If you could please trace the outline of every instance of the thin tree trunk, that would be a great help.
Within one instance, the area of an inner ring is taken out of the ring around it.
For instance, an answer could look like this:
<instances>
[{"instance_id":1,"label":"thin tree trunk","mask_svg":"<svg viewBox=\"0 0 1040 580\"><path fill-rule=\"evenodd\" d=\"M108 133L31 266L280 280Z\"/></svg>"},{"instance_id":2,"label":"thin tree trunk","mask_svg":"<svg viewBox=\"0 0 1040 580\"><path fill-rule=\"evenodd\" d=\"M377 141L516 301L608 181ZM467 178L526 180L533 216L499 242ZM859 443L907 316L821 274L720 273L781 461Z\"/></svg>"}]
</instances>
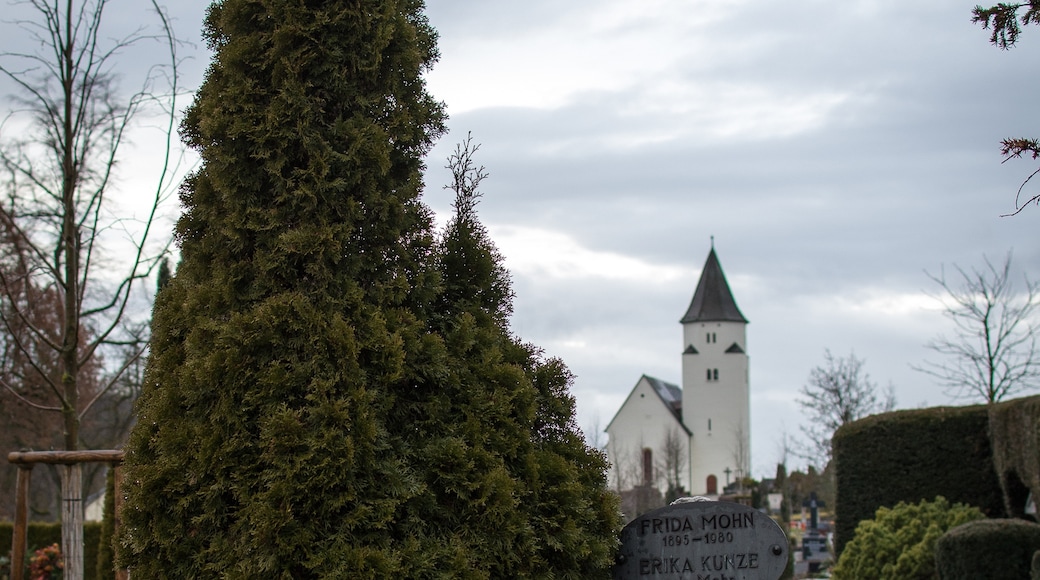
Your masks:
<instances>
[{"instance_id":1,"label":"thin tree trunk","mask_svg":"<svg viewBox=\"0 0 1040 580\"><path fill-rule=\"evenodd\" d=\"M78 359L80 311L79 306L79 241L77 233L76 192L78 179L75 155L77 132L73 119L75 92L75 54L73 22L73 0L67 0L65 18L66 31L63 49L63 95L64 99L63 124L64 142L62 163L63 181L63 220L62 243L64 247L64 322L61 358L62 382L65 400L63 407L65 438L65 449L70 451L78 448L79 419L78 414Z\"/></svg>"}]
</instances>

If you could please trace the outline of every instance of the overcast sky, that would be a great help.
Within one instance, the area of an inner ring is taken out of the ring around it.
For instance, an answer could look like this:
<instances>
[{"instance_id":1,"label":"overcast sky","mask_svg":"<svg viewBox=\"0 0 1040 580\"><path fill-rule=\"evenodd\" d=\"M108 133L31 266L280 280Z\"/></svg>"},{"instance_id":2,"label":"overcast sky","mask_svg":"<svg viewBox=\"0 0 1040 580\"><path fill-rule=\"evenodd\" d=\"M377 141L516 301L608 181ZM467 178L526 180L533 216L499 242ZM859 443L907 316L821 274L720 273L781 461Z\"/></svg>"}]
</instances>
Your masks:
<instances>
[{"instance_id":1,"label":"overcast sky","mask_svg":"<svg viewBox=\"0 0 1040 580\"><path fill-rule=\"evenodd\" d=\"M927 293L937 289L924 272L938 273L943 264L980 265L984 254L998 261L1012 248L1018 267L1040 278L1036 208L1006 219L1019 184L1034 168L1027 160L1000 164L999 140L1007 136L1040 136L1040 117L1035 110L1040 31L1030 30L1012 51L1000 51L988 43L988 33L970 22L972 2L871 0L706 0L432 1L428 12L441 37L442 60L430 76L430 90L448 105L452 134L443 139L430 160L427 199L436 209L447 210L446 175L439 162L468 130L483 145L478 158L490 172L480 210L513 273L517 293L514 331L565 360L577 376L574 388L582 426L606 425L642 373L680 382L681 324L714 235L717 253L748 326L752 404L752 465L756 477L773 475L782 432L798 436L804 416L795 401L812 368L822 362L824 349L865 358L867 371L882 388L892 383L900 408L951 402L931 378L909 368L931 356L923 344L948 327Z\"/></svg>"},{"instance_id":2,"label":"overcast sky","mask_svg":"<svg viewBox=\"0 0 1040 580\"><path fill-rule=\"evenodd\" d=\"M429 158L426 201L443 216L451 209L443 160L468 131L482 146L476 159L490 171L478 211L505 257L516 291L513 331L566 362L577 376L574 388L582 427L605 426L642 374L680 382L681 324L714 235L715 249L748 325L752 406L752 466L756 478L774 474L781 433L797 436L804 417L795 401L812 368L822 362L825 348L840 356L855 351L879 386L893 385L900 408L948 404L950 400L932 380L909 367L931 356L923 344L948 327L927 293L937 289L924 272L938 273L942 265L980 266L984 254L999 262L1010 249L1021 272L1040 279L1039 208L1008 219L1018 185L1035 168L1031 161L1000 162L999 140L1011 136L1040 137L1040 117L1036 110L1040 30L1027 30L1018 47L1004 52L988 44L988 32L970 22L973 1L927 0L567 0L429 0L428 13L440 36L441 60L428 77L431 92L448 106L450 132ZM206 1L180 0L170 6L180 37L196 40ZM197 87L209 57L197 39L184 80Z\"/></svg>"}]
</instances>

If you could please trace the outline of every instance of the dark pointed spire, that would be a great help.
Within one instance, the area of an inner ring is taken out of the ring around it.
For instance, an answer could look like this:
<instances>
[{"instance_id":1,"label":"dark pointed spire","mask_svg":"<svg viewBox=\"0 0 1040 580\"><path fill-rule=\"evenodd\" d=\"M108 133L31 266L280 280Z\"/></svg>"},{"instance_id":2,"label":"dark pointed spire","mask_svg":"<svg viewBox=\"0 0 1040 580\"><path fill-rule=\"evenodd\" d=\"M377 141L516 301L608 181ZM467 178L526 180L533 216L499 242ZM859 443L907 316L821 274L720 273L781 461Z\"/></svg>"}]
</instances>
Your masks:
<instances>
[{"instance_id":1,"label":"dark pointed spire","mask_svg":"<svg viewBox=\"0 0 1040 580\"><path fill-rule=\"evenodd\" d=\"M680 322L684 324L694 322L748 322L738 308L718 260L712 242L712 248L702 271L701 276L689 308Z\"/></svg>"}]
</instances>

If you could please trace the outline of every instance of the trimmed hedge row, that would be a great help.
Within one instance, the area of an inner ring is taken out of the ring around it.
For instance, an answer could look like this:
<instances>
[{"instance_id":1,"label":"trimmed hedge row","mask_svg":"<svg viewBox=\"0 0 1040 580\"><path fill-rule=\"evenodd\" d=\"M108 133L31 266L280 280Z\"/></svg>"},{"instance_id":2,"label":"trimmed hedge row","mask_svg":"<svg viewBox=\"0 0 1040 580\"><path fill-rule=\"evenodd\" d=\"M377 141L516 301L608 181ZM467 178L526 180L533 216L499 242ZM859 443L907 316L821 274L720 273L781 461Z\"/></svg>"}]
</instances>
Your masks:
<instances>
[{"instance_id":1,"label":"trimmed hedge row","mask_svg":"<svg viewBox=\"0 0 1040 580\"><path fill-rule=\"evenodd\" d=\"M84 568L85 580L97 580L97 557L102 527L101 522L84 522ZM33 551L53 544L61 544L61 523L29 523L28 530L28 554L31 558ZM0 554L10 557L13 538L13 522L0 522Z\"/></svg>"},{"instance_id":2,"label":"trimmed hedge row","mask_svg":"<svg viewBox=\"0 0 1040 580\"><path fill-rule=\"evenodd\" d=\"M838 554L853 537L860 521L871 519L879 507L891 507L901 502L916 503L942 496L952 503L961 503L978 507L989 517L1006 516L1002 491L994 469L988 431L989 416L986 406L946 407L899 411L872 416L843 426L835 434L833 440L833 459L836 463L836 550Z\"/></svg>"},{"instance_id":3,"label":"trimmed hedge row","mask_svg":"<svg viewBox=\"0 0 1040 580\"><path fill-rule=\"evenodd\" d=\"M936 567L940 580L975 580L981 578L989 580L1022 580L1030 577L1034 555L1040 548L1040 524L1013 519L980 520L964 524L948 531L937 540L935 551Z\"/></svg>"},{"instance_id":4,"label":"trimmed hedge row","mask_svg":"<svg viewBox=\"0 0 1040 580\"><path fill-rule=\"evenodd\" d=\"M1036 498L1040 498L1040 395L1010 401L996 405L990 410L990 436L993 454L993 462L1004 496L1004 510L1010 517L1022 517L1029 492Z\"/></svg>"}]
</instances>

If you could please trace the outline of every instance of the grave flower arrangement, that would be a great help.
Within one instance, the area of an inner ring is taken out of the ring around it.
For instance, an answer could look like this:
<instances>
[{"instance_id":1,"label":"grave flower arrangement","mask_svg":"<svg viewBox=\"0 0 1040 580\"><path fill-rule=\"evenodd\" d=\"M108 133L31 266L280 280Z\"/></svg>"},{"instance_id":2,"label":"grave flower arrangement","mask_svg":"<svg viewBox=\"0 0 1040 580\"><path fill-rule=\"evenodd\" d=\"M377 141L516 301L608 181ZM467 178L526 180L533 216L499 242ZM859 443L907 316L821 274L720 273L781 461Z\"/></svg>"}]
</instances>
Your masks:
<instances>
[{"instance_id":1,"label":"grave flower arrangement","mask_svg":"<svg viewBox=\"0 0 1040 580\"><path fill-rule=\"evenodd\" d=\"M60 580L63 575L63 564L62 557L59 545L55 543L49 546L36 550L35 551L30 561L30 576L31 580Z\"/></svg>"}]
</instances>

